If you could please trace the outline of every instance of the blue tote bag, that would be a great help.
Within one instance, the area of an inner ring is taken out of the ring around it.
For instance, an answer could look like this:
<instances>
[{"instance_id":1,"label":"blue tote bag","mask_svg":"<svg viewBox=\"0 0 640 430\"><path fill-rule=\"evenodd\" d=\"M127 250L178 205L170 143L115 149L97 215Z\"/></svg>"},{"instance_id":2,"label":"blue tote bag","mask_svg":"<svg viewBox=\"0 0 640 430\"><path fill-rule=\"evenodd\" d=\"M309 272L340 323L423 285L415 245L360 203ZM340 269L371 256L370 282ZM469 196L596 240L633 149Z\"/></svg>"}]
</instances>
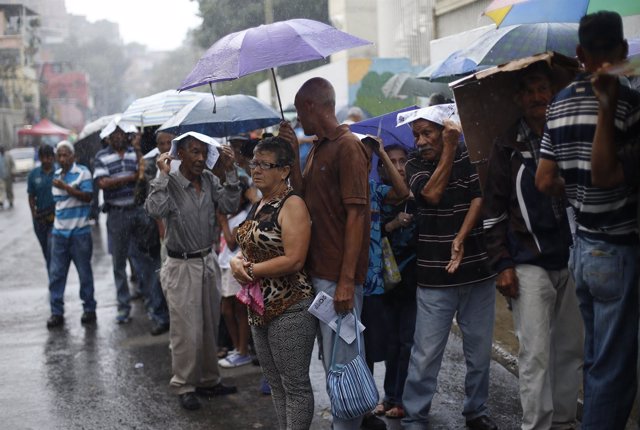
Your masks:
<instances>
[{"instance_id":1,"label":"blue tote bag","mask_svg":"<svg viewBox=\"0 0 640 430\"><path fill-rule=\"evenodd\" d=\"M353 419L373 410L378 403L379 395L372 375L362 355L360 340L361 336L360 331L356 328L356 335L358 354L352 361L346 364L335 364L335 357L338 343L342 317L338 321L334 343L330 368L327 374L327 390L331 403L333 416L343 419ZM354 311L356 326L358 326L358 318Z\"/></svg>"}]
</instances>

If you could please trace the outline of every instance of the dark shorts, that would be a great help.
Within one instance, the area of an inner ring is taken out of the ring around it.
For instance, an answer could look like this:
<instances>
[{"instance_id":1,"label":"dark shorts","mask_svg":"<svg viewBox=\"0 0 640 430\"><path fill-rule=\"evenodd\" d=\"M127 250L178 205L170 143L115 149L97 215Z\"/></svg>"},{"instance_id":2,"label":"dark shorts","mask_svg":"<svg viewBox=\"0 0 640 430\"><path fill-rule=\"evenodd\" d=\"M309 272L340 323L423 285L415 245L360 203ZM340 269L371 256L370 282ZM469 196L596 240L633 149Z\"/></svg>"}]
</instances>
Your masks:
<instances>
[{"instance_id":1,"label":"dark shorts","mask_svg":"<svg viewBox=\"0 0 640 430\"><path fill-rule=\"evenodd\" d=\"M363 297L363 306L361 316L362 323L366 328L363 333L364 337L366 358L368 362L377 362L384 361L386 357L388 343L387 340L388 328L383 299L383 295L373 295Z\"/></svg>"}]
</instances>

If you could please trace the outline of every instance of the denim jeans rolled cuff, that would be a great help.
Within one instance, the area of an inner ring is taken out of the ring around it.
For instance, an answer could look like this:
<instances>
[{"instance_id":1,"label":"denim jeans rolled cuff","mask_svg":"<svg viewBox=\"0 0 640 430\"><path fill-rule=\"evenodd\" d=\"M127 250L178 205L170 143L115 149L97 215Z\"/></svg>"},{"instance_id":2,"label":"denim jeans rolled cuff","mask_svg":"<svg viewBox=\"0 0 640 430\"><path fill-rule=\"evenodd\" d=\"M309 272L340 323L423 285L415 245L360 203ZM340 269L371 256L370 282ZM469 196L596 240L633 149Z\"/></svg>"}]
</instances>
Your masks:
<instances>
[{"instance_id":1,"label":"denim jeans rolled cuff","mask_svg":"<svg viewBox=\"0 0 640 430\"><path fill-rule=\"evenodd\" d=\"M624 428L632 408L637 386L638 310L638 262L640 247L636 245L619 245L584 237L578 234L575 239L571 260L579 303L585 327L584 386L583 430Z\"/></svg>"},{"instance_id":2,"label":"denim jeans rolled cuff","mask_svg":"<svg viewBox=\"0 0 640 430\"><path fill-rule=\"evenodd\" d=\"M437 388L437 379L454 316L462 333L463 350L467 366L465 381L465 396L463 411L466 421L488 414L486 403L488 397L489 377L495 308L495 281L491 279L485 281L460 287L418 288L417 295L417 310L414 340L403 396L403 403L406 415L402 422L404 428L427 428L431 404Z\"/></svg>"},{"instance_id":3,"label":"denim jeans rolled cuff","mask_svg":"<svg viewBox=\"0 0 640 430\"><path fill-rule=\"evenodd\" d=\"M92 250L92 238L90 233L67 237L56 235L51 235L51 262L49 270L49 286L51 314L56 315L64 315L64 295L69 268L72 261L76 267L80 283L80 298L83 303L83 311L88 312L95 312L96 304L94 297L94 284L91 264Z\"/></svg>"},{"instance_id":4,"label":"denim jeans rolled cuff","mask_svg":"<svg viewBox=\"0 0 640 430\"><path fill-rule=\"evenodd\" d=\"M318 335L325 372L329 370L331 363L335 332L327 324L320 322ZM340 339L341 343L335 359L337 363L347 363L354 359L357 355L357 343L348 344ZM350 420L344 420L337 417L333 416L333 430L359 430L362 421L362 417L358 417ZM316 295L322 291L333 297L335 296L336 282L314 277L312 281ZM354 295L354 306L359 319L362 310L363 294L363 290L362 285L356 285ZM361 341L361 350L364 357L364 348Z\"/></svg>"}]
</instances>

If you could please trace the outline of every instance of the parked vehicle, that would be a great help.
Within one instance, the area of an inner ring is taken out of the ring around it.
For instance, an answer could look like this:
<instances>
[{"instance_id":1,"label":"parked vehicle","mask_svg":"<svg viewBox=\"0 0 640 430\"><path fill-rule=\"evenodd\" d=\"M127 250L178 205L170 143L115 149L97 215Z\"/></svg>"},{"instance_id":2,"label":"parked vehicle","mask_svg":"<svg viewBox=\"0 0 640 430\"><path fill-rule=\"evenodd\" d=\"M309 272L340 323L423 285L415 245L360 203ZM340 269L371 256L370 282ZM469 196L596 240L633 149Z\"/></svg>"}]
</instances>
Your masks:
<instances>
[{"instance_id":1,"label":"parked vehicle","mask_svg":"<svg viewBox=\"0 0 640 430\"><path fill-rule=\"evenodd\" d=\"M19 148L14 148L7 151L7 152L12 158L14 162L14 168L12 172L13 176L26 176L35 166L35 149L32 147L21 147Z\"/></svg>"}]
</instances>

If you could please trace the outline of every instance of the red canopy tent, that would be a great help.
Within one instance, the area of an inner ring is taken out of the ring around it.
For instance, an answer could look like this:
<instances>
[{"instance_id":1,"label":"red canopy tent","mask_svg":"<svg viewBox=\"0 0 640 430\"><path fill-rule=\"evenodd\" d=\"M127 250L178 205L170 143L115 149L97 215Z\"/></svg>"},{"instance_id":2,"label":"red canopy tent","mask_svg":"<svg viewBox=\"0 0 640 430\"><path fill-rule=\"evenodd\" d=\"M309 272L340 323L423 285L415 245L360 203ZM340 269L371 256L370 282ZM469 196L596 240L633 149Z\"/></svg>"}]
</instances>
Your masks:
<instances>
[{"instance_id":1,"label":"red canopy tent","mask_svg":"<svg viewBox=\"0 0 640 430\"><path fill-rule=\"evenodd\" d=\"M55 124L49 120L45 118L36 124L32 126L26 126L17 131L19 136L61 136L66 138L71 132L71 131Z\"/></svg>"}]
</instances>

